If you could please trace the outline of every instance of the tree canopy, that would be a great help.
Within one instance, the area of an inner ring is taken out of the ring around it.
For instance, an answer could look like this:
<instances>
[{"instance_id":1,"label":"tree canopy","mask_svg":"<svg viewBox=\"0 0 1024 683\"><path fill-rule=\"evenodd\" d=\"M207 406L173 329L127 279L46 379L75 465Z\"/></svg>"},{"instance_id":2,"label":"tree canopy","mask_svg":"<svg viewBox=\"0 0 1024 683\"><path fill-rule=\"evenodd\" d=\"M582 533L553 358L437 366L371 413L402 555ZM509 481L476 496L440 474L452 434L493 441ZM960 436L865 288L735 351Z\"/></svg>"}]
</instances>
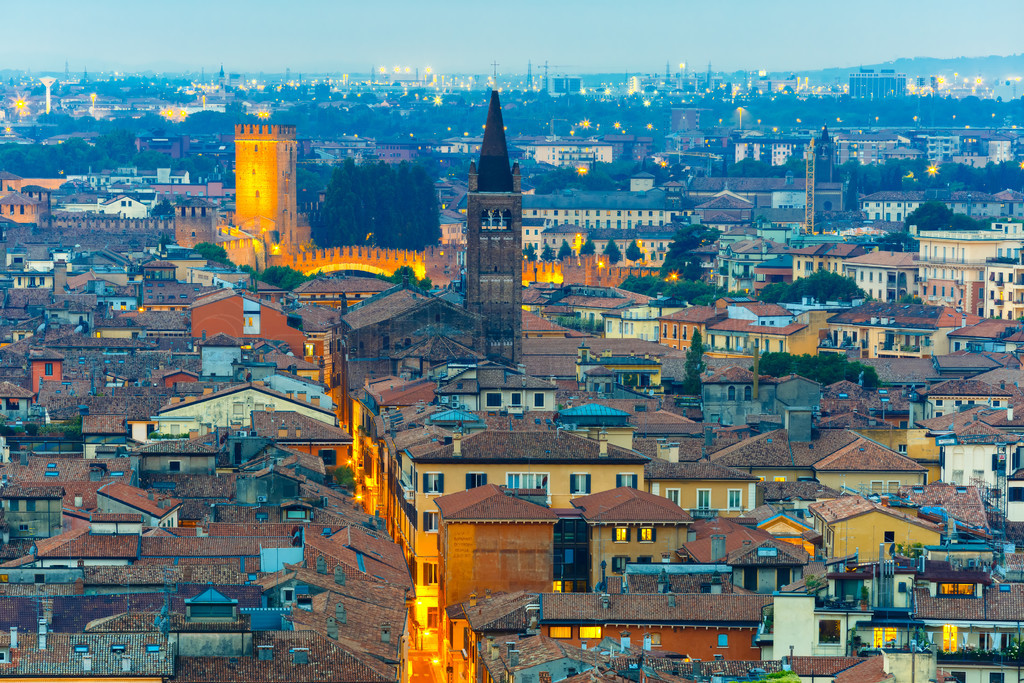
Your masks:
<instances>
[{"instance_id":1,"label":"tree canopy","mask_svg":"<svg viewBox=\"0 0 1024 683\"><path fill-rule=\"evenodd\" d=\"M703 274L700 257L692 252L699 247L710 245L716 241L720 234L719 230L702 225L686 225L680 227L674 234L661 270L662 276L667 277L674 273L680 278L691 280L699 280Z\"/></svg>"},{"instance_id":2,"label":"tree canopy","mask_svg":"<svg viewBox=\"0 0 1024 683\"><path fill-rule=\"evenodd\" d=\"M663 295L672 298L681 300L694 305L710 305L717 299L727 294L726 289L702 281L681 279L667 280L659 277L649 276L644 277L632 276L620 283L620 288L633 292L650 296Z\"/></svg>"},{"instance_id":3,"label":"tree canopy","mask_svg":"<svg viewBox=\"0 0 1024 683\"><path fill-rule=\"evenodd\" d=\"M328 185L320 217L313 227L313 239L321 246L373 245L384 248L419 250L438 241L440 237L439 214L433 180L421 166L403 163L396 166L380 163L356 165L351 159L336 168Z\"/></svg>"},{"instance_id":4,"label":"tree canopy","mask_svg":"<svg viewBox=\"0 0 1024 683\"><path fill-rule=\"evenodd\" d=\"M194 245L193 250L203 258L215 262L225 264L231 264L226 250L221 246L206 242L202 242Z\"/></svg>"},{"instance_id":5,"label":"tree canopy","mask_svg":"<svg viewBox=\"0 0 1024 683\"><path fill-rule=\"evenodd\" d=\"M834 353L796 355L780 352L766 352L761 355L759 363L759 373L775 377L781 377L791 374L796 374L826 385L845 380L856 382L863 381L863 387L872 388L879 386L879 380L875 368L856 362L850 362L845 355Z\"/></svg>"},{"instance_id":6,"label":"tree canopy","mask_svg":"<svg viewBox=\"0 0 1024 683\"><path fill-rule=\"evenodd\" d=\"M917 209L907 214L905 224L908 229L912 226L917 226L918 230L976 230L982 227L981 223L963 214L956 214L945 203L937 201L929 201L921 204Z\"/></svg>"},{"instance_id":7,"label":"tree canopy","mask_svg":"<svg viewBox=\"0 0 1024 683\"><path fill-rule=\"evenodd\" d=\"M402 284L407 278L410 285L414 286L422 290L427 291L433 288L432 281L427 277L417 278L414 270L408 266L400 266L391 276L383 275L378 275L377 278L396 284Z\"/></svg>"},{"instance_id":8,"label":"tree canopy","mask_svg":"<svg viewBox=\"0 0 1024 683\"><path fill-rule=\"evenodd\" d=\"M610 239L602 253L608 258L609 265L614 265L620 262L622 258L621 252L614 239Z\"/></svg>"},{"instance_id":9,"label":"tree canopy","mask_svg":"<svg viewBox=\"0 0 1024 683\"><path fill-rule=\"evenodd\" d=\"M688 395L700 395L702 387L701 376L706 368L703 358L705 348L700 331L695 328L691 340L690 346L687 351L684 366L685 375L682 385L682 393Z\"/></svg>"},{"instance_id":10,"label":"tree canopy","mask_svg":"<svg viewBox=\"0 0 1024 683\"><path fill-rule=\"evenodd\" d=\"M561 261L572 256L572 250L567 240L563 239L561 244L557 253L557 259Z\"/></svg>"},{"instance_id":11,"label":"tree canopy","mask_svg":"<svg viewBox=\"0 0 1024 683\"><path fill-rule=\"evenodd\" d=\"M777 283L764 287L759 296L759 300L770 303L796 303L802 301L803 296L809 297L819 302L834 301L849 301L856 298L865 298L865 294L853 279L828 271L820 270L807 277L799 279L791 283Z\"/></svg>"}]
</instances>

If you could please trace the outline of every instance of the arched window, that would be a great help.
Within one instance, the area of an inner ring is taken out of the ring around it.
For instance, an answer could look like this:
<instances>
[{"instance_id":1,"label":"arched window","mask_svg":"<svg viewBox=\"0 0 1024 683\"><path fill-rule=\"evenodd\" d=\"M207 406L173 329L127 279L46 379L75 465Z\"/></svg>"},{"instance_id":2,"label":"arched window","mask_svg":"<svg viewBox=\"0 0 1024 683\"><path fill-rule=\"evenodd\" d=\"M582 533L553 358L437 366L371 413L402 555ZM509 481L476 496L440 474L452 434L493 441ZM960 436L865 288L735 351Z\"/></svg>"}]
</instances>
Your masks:
<instances>
[{"instance_id":1,"label":"arched window","mask_svg":"<svg viewBox=\"0 0 1024 683\"><path fill-rule=\"evenodd\" d=\"M733 401L736 399L736 388L733 386L729 386L728 389L728 400Z\"/></svg>"},{"instance_id":2,"label":"arched window","mask_svg":"<svg viewBox=\"0 0 1024 683\"><path fill-rule=\"evenodd\" d=\"M751 401L752 399L752 389L749 385L744 388L744 400L747 401Z\"/></svg>"}]
</instances>

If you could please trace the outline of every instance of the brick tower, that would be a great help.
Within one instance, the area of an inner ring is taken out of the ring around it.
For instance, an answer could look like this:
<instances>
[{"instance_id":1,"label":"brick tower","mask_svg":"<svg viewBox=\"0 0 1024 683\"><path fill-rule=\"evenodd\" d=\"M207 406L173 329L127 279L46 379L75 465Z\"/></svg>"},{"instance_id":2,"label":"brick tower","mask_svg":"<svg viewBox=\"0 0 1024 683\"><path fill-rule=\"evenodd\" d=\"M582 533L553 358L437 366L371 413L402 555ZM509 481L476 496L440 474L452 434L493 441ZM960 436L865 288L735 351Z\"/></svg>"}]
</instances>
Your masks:
<instances>
[{"instance_id":1,"label":"brick tower","mask_svg":"<svg viewBox=\"0 0 1024 683\"><path fill-rule=\"evenodd\" d=\"M308 228L300 227L297 213L295 181L297 148L295 127L285 125L241 124L235 126L235 158L236 196L235 225L260 234L266 244L275 245L296 246L309 239Z\"/></svg>"},{"instance_id":2,"label":"brick tower","mask_svg":"<svg viewBox=\"0 0 1024 683\"><path fill-rule=\"evenodd\" d=\"M492 91L481 151L479 165L472 164L469 173L469 191L467 205L466 308L482 316L482 351L490 359L516 365L521 361L522 262L522 199L518 164L510 168L498 91Z\"/></svg>"}]
</instances>

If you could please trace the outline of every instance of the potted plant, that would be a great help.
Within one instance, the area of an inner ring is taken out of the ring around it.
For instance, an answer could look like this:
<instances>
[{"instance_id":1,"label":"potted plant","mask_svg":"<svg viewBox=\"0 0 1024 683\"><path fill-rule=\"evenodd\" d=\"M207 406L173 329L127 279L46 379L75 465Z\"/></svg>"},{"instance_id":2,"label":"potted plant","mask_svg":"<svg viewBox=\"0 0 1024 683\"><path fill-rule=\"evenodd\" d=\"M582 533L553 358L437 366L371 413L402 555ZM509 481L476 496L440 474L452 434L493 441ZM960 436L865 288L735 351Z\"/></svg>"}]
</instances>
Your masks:
<instances>
[{"instance_id":1,"label":"potted plant","mask_svg":"<svg viewBox=\"0 0 1024 683\"><path fill-rule=\"evenodd\" d=\"M870 594L867 586L862 586L861 591L861 599L860 604L861 610L866 611L868 608Z\"/></svg>"}]
</instances>

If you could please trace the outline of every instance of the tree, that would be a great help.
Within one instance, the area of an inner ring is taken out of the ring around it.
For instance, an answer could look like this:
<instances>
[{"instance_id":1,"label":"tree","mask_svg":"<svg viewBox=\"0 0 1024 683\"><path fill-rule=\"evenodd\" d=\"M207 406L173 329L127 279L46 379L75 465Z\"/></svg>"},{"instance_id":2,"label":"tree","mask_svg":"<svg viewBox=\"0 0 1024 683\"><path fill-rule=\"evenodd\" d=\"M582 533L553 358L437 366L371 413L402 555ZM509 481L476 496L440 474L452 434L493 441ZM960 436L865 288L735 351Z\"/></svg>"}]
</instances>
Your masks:
<instances>
[{"instance_id":1,"label":"tree","mask_svg":"<svg viewBox=\"0 0 1024 683\"><path fill-rule=\"evenodd\" d=\"M407 279L409 284L427 292L433 288L432 282L428 277L418 278L414 270L408 266L401 266L390 276L382 275L378 275L378 278L396 284L403 284Z\"/></svg>"},{"instance_id":2,"label":"tree","mask_svg":"<svg viewBox=\"0 0 1024 683\"><path fill-rule=\"evenodd\" d=\"M549 244L545 244L540 256L541 261L553 261L555 258L555 252L553 248Z\"/></svg>"},{"instance_id":3,"label":"tree","mask_svg":"<svg viewBox=\"0 0 1024 683\"><path fill-rule=\"evenodd\" d=\"M308 276L297 270L286 266L271 266L260 272L258 278L262 281L273 286L290 291L299 285L309 280L314 278L314 276Z\"/></svg>"},{"instance_id":4,"label":"tree","mask_svg":"<svg viewBox=\"0 0 1024 683\"><path fill-rule=\"evenodd\" d=\"M151 217L157 218L164 217L174 217L174 208L169 201L165 199L158 203L150 212Z\"/></svg>"},{"instance_id":5,"label":"tree","mask_svg":"<svg viewBox=\"0 0 1024 683\"><path fill-rule=\"evenodd\" d=\"M963 214L955 214L945 203L937 201L923 202L917 209L906 215L905 226L917 226L918 230L976 230L982 227L981 223Z\"/></svg>"},{"instance_id":6,"label":"tree","mask_svg":"<svg viewBox=\"0 0 1024 683\"><path fill-rule=\"evenodd\" d=\"M640 248L638 243L635 239L626 249L625 255L628 260L634 262L639 261L643 259L643 253Z\"/></svg>"},{"instance_id":7,"label":"tree","mask_svg":"<svg viewBox=\"0 0 1024 683\"><path fill-rule=\"evenodd\" d=\"M844 354L826 353L818 355L797 355L781 352L766 352L761 355L759 363L759 373L775 377L781 377L791 374L796 374L826 385L845 380L862 383L864 387L873 388L878 386L879 380L875 368L856 362L850 362Z\"/></svg>"},{"instance_id":8,"label":"tree","mask_svg":"<svg viewBox=\"0 0 1024 683\"><path fill-rule=\"evenodd\" d=\"M560 247L557 254L557 259L560 261L572 257L572 250L568 242L564 238Z\"/></svg>"},{"instance_id":9,"label":"tree","mask_svg":"<svg viewBox=\"0 0 1024 683\"><path fill-rule=\"evenodd\" d=\"M581 247L579 252L581 256L587 255L591 255L596 253L596 246L593 241L588 238Z\"/></svg>"},{"instance_id":10,"label":"tree","mask_svg":"<svg viewBox=\"0 0 1024 683\"><path fill-rule=\"evenodd\" d=\"M911 236L909 232L894 232L881 236L876 242L881 250L885 251L906 252L913 253L918 251L919 247L919 242Z\"/></svg>"},{"instance_id":11,"label":"tree","mask_svg":"<svg viewBox=\"0 0 1024 683\"><path fill-rule=\"evenodd\" d=\"M614 265L622 260L622 254L614 239L609 239L603 252L608 258L609 265Z\"/></svg>"},{"instance_id":12,"label":"tree","mask_svg":"<svg viewBox=\"0 0 1024 683\"><path fill-rule=\"evenodd\" d=\"M700 280L704 274L700 256L694 252L697 248L707 246L716 242L720 234L719 230L702 225L687 225L679 228L673 236L673 240L669 247L661 272L662 277L669 277L675 274L677 278L681 278L689 280Z\"/></svg>"},{"instance_id":13,"label":"tree","mask_svg":"<svg viewBox=\"0 0 1024 683\"><path fill-rule=\"evenodd\" d=\"M537 260L537 256L536 247L534 244L529 244L523 251L523 255L526 260L530 262L533 262Z\"/></svg>"},{"instance_id":14,"label":"tree","mask_svg":"<svg viewBox=\"0 0 1024 683\"><path fill-rule=\"evenodd\" d=\"M918 296L905 293L898 298L898 303L903 304L921 304L923 303L922 299Z\"/></svg>"},{"instance_id":15,"label":"tree","mask_svg":"<svg viewBox=\"0 0 1024 683\"><path fill-rule=\"evenodd\" d=\"M192 249L201 256L209 261L225 264L231 264L226 251L223 247L211 243L203 242L195 245Z\"/></svg>"},{"instance_id":16,"label":"tree","mask_svg":"<svg viewBox=\"0 0 1024 683\"><path fill-rule=\"evenodd\" d=\"M820 270L807 277L799 279L790 284L782 283L777 283L764 287L759 296L759 300L770 303L777 303L784 302L793 303L800 302L805 297L809 297L819 302L834 301L849 301L853 299L865 297L865 293L859 287L853 279L828 271Z\"/></svg>"},{"instance_id":17,"label":"tree","mask_svg":"<svg viewBox=\"0 0 1024 683\"><path fill-rule=\"evenodd\" d=\"M685 373L682 388L682 393L688 395L700 395L702 386L701 376L706 368L703 357L705 351L700 331L695 329L686 356L684 367Z\"/></svg>"},{"instance_id":18,"label":"tree","mask_svg":"<svg viewBox=\"0 0 1024 683\"><path fill-rule=\"evenodd\" d=\"M402 163L394 167L384 163L356 164L350 159L336 168L326 189L320 218L313 227L313 237L321 247L370 244L385 248L418 250L440 240L439 214L433 179L422 166Z\"/></svg>"}]
</instances>

